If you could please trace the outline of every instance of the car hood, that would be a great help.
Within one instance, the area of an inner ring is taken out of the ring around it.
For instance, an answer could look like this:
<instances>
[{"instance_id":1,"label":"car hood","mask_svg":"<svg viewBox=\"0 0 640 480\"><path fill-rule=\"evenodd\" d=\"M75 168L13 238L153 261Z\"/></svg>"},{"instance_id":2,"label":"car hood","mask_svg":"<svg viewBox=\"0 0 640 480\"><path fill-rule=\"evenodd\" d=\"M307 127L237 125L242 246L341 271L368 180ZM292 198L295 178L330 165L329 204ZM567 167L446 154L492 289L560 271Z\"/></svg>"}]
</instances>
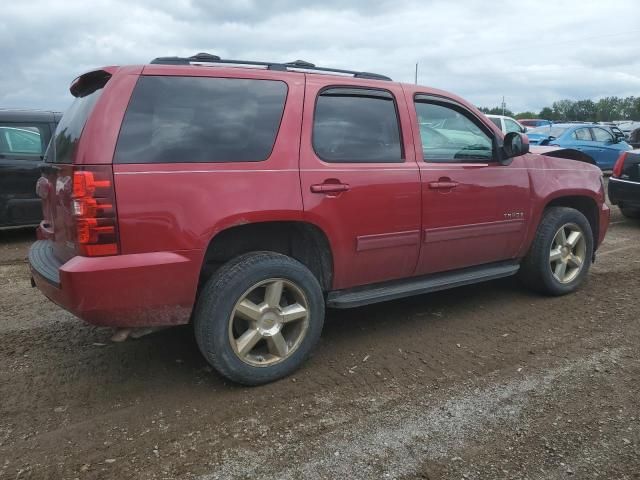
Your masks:
<instances>
[{"instance_id":1,"label":"car hood","mask_svg":"<svg viewBox=\"0 0 640 480\"><path fill-rule=\"evenodd\" d=\"M530 152L535 154L542 155L549 157L560 158L578 161L594 165L596 164L590 156L576 149L553 146L542 146L530 145Z\"/></svg>"}]
</instances>

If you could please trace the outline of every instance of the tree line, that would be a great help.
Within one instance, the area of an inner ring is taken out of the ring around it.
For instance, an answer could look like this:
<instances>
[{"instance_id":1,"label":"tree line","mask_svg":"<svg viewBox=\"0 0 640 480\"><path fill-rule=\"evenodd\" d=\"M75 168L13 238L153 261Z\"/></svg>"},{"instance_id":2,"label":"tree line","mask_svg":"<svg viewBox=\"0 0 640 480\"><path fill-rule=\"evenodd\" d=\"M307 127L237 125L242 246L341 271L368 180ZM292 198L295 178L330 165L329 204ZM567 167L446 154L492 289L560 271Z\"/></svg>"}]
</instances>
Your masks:
<instances>
[{"instance_id":1,"label":"tree line","mask_svg":"<svg viewBox=\"0 0 640 480\"><path fill-rule=\"evenodd\" d=\"M605 97L595 102L591 100L580 100L576 101L565 99L554 102L551 106L544 107L539 113L529 111L517 113L505 108L503 113L502 107L489 108L480 106L480 110L486 114L506 115L517 119L530 118L538 118L556 121L602 121L625 120L640 120L640 97L631 96L624 98L614 96L612 97Z\"/></svg>"}]
</instances>

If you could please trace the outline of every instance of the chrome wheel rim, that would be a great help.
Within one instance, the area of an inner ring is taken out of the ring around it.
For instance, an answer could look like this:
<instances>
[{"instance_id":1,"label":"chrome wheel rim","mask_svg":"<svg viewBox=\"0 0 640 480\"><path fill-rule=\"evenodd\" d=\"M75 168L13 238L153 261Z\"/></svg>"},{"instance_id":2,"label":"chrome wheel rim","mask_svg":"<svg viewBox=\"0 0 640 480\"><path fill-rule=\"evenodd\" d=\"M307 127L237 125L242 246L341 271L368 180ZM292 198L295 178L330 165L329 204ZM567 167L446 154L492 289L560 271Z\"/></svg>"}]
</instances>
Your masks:
<instances>
[{"instance_id":1,"label":"chrome wheel rim","mask_svg":"<svg viewBox=\"0 0 640 480\"><path fill-rule=\"evenodd\" d=\"M228 335L233 351L240 360L249 365L261 367L270 366L283 361L291 356L301 344L307 332L309 324L309 309L307 299L303 291L290 281L282 278L272 278L257 283L244 292L234 306L229 321Z\"/></svg>"},{"instance_id":2,"label":"chrome wheel rim","mask_svg":"<svg viewBox=\"0 0 640 480\"><path fill-rule=\"evenodd\" d=\"M573 223L568 223L559 228L554 237L552 242L549 261L552 273L555 279L561 283L566 284L572 282L580 273L583 267L586 257L586 241L585 236L579 226Z\"/></svg>"}]
</instances>

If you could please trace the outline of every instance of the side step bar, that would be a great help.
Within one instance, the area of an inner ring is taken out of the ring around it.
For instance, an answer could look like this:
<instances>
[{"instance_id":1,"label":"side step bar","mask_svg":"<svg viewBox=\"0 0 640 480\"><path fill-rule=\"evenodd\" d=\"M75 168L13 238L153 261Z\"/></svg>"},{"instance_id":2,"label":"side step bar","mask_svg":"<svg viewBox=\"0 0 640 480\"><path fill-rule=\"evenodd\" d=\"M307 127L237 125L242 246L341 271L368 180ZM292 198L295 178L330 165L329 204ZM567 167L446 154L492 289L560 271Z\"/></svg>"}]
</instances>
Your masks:
<instances>
[{"instance_id":1,"label":"side step bar","mask_svg":"<svg viewBox=\"0 0 640 480\"><path fill-rule=\"evenodd\" d=\"M519 264L511 262L502 262L424 276L381 283L369 286L329 292L327 299L327 306L334 308L351 308L415 295L428 293L505 277L513 275L519 270Z\"/></svg>"}]
</instances>

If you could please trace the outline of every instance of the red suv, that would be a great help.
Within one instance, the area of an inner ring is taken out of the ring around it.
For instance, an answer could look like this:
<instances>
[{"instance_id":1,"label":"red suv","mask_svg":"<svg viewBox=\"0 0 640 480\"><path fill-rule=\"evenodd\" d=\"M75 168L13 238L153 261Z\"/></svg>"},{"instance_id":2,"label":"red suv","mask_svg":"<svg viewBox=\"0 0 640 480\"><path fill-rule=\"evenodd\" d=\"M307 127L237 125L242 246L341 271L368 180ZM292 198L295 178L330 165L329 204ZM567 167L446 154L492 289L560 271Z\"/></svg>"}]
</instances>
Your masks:
<instances>
[{"instance_id":1,"label":"red suv","mask_svg":"<svg viewBox=\"0 0 640 480\"><path fill-rule=\"evenodd\" d=\"M609 224L600 169L580 162L530 154L526 137L519 133L502 134L479 110L454 95L425 87L394 82L378 74L319 68L301 61L286 64L224 60L204 53L188 58L166 57L142 66L106 67L80 75L69 88L75 99L56 129L37 188L44 205L44 220L29 255L34 283L48 298L91 324L131 329L193 323L198 344L207 360L224 376L244 384L261 384L287 375L302 363L320 337L326 307L347 308L518 274L528 286L553 295L570 293L582 283Z\"/></svg>"}]
</instances>

